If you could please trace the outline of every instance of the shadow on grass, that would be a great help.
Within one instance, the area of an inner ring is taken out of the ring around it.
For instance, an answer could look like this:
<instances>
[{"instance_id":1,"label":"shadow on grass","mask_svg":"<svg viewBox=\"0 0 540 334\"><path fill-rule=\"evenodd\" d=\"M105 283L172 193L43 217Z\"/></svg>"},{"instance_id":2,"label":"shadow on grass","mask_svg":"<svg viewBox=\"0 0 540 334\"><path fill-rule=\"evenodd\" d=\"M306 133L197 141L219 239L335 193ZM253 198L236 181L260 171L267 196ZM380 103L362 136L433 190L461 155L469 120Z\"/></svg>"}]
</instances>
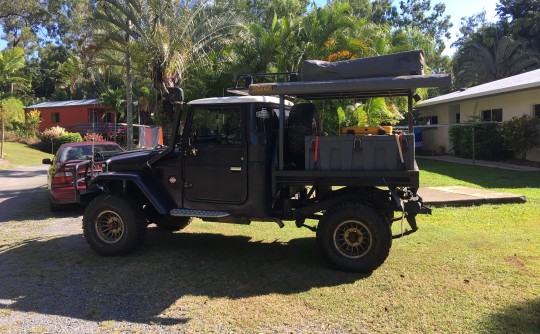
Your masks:
<instances>
[{"instance_id":1,"label":"shadow on grass","mask_svg":"<svg viewBox=\"0 0 540 334\"><path fill-rule=\"evenodd\" d=\"M209 298L239 298L272 294L293 294L317 287L329 287L353 282L368 276L335 271L329 268L317 251L314 238L295 239L287 243L276 242L268 243L254 242L244 236L225 236L216 234L182 233L169 234L156 229L150 229L147 238L147 244L137 254L121 257L100 257L90 250L81 234L47 240L34 239L11 245L5 245L0 251L0 297L12 310L58 315L96 321L114 320L167 325L181 324L191 320L187 317L165 318L159 315L184 296L201 296Z\"/></svg>"},{"instance_id":2,"label":"shadow on grass","mask_svg":"<svg viewBox=\"0 0 540 334\"><path fill-rule=\"evenodd\" d=\"M485 328L487 333L526 333L535 334L540 333L540 299L536 299L525 302L506 309L504 311L490 315L484 322L482 327Z\"/></svg>"},{"instance_id":3,"label":"shadow on grass","mask_svg":"<svg viewBox=\"0 0 540 334\"><path fill-rule=\"evenodd\" d=\"M420 170L443 175L456 179L478 185L485 188L509 188L509 189L534 187L540 183L540 172L529 172L515 171L477 166L466 165L422 159L418 161Z\"/></svg>"}]
</instances>

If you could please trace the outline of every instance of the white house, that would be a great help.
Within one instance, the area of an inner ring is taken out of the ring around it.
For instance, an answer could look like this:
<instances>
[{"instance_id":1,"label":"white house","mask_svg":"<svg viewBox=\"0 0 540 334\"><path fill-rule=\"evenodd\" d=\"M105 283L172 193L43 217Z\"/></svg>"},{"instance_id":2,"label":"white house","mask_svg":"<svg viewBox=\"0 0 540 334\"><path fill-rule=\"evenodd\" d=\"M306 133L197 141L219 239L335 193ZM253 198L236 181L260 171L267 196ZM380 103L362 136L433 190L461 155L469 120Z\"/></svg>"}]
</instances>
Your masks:
<instances>
[{"instance_id":1,"label":"white house","mask_svg":"<svg viewBox=\"0 0 540 334\"><path fill-rule=\"evenodd\" d=\"M429 124L437 126L424 132L424 147L428 149L439 148L451 148L448 135L448 130L452 124L467 122L475 118L485 121L501 122L509 120L513 117L525 114L540 118L540 69L465 89L419 102L415 107L419 112L422 118ZM527 160L540 161L540 148L535 148L527 156Z\"/></svg>"}]
</instances>

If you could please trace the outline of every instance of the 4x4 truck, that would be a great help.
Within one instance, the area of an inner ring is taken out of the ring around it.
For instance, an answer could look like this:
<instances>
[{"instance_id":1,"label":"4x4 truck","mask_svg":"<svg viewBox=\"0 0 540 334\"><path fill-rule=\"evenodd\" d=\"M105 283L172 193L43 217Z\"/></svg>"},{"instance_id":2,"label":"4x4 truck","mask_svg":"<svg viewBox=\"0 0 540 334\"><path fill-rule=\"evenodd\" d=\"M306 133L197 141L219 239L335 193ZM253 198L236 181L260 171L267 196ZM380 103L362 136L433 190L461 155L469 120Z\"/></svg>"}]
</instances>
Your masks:
<instances>
[{"instance_id":1,"label":"4x4 truck","mask_svg":"<svg viewBox=\"0 0 540 334\"><path fill-rule=\"evenodd\" d=\"M86 191L80 198L92 199L83 216L84 236L94 250L101 255L118 255L134 252L143 241L149 224L171 230L182 230L195 216L207 221L248 224L252 221L275 222L282 228L284 221L294 221L298 227L305 226L315 231L317 244L330 263L343 271L370 272L380 266L388 256L392 241L391 222L402 221L407 220L412 232L417 229L415 218L418 213L430 213L417 194L419 173L414 154L414 136L395 134L382 127L373 134L360 136L355 128L339 136L322 136L318 131L316 106L329 99L354 99L358 101L378 96L406 96L409 101L409 127L412 127L411 110L416 88L449 86L450 75L422 75L423 57L420 51L385 56L334 63L307 61L303 66L303 81L296 81L296 74L284 74L285 79L272 82L257 82L258 76L247 75L240 77L235 88L229 91L242 95L201 99L188 102L187 114L182 117L184 98L181 88L171 87L169 103L173 104L175 117L169 146L161 149L123 153L107 160L107 171L90 180ZM307 218L318 221L316 228L303 224Z\"/></svg>"}]
</instances>

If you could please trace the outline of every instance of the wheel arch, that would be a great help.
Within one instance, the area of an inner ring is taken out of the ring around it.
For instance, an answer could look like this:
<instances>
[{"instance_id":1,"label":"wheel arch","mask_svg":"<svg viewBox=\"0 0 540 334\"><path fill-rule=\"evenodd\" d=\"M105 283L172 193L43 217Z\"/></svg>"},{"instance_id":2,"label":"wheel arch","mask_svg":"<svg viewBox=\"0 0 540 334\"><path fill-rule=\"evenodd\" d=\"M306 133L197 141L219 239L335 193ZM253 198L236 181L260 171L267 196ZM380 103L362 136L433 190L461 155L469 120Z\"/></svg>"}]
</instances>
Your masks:
<instances>
[{"instance_id":1,"label":"wheel arch","mask_svg":"<svg viewBox=\"0 0 540 334\"><path fill-rule=\"evenodd\" d=\"M320 200L297 209L297 212L302 215L307 216L326 210L345 202L352 202L364 204L382 212L393 211L392 202L387 198L389 196L386 191L373 187L367 188L357 188L348 187L333 191Z\"/></svg>"},{"instance_id":2,"label":"wheel arch","mask_svg":"<svg viewBox=\"0 0 540 334\"><path fill-rule=\"evenodd\" d=\"M90 185L95 186L102 193L112 193L129 195L130 197L134 197L153 206L158 213L164 215L168 215L171 209L175 207L171 198L170 199L165 191L160 191L155 183L148 180L144 175L132 173L103 173L91 180Z\"/></svg>"}]
</instances>

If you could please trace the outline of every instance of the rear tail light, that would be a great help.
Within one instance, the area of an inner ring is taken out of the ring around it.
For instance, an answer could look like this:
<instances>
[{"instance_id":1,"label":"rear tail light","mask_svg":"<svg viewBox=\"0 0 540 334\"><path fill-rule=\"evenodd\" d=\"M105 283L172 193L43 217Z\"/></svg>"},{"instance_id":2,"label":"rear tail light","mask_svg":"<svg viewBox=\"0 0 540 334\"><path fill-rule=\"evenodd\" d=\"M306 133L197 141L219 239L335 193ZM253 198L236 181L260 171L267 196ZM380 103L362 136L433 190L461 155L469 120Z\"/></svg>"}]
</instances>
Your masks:
<instances>
[{"instance_id":1,"label":"rear tail light","mask_svg":"<svg viewBox=\"0 0 540 334\"><path fill-rule=\"evenodd\" d=\"M52 186L54 187L58 187L65 186L71 184L73 184L73 173L64 171L60 171L55 174L54 175L52 179Z\"/></svg>"}]
</instances>

